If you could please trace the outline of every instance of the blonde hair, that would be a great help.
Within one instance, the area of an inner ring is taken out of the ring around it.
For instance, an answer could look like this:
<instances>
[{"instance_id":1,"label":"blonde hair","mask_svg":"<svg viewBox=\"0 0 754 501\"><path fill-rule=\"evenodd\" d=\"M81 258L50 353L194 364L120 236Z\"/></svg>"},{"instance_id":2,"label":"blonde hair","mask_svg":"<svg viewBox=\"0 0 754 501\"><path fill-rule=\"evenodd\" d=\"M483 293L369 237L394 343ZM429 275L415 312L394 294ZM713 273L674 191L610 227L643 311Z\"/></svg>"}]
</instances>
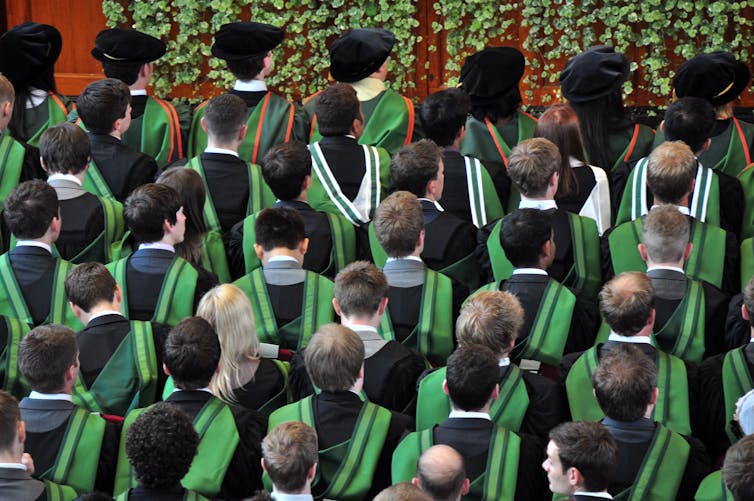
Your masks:
<instances>
[{"instance_id":1,"label":"blonde hair","mask_svg":"<svg viewBox=\"0 0 754 501\"><path fill-rule=\"evenodd\" d=\"M220 368L213 377L209 387L212 392L227 401L235 402L234 390L240 380L240 372L242 365L250 361L259 360L260 343L256 332L252 306L246 294L236 286L229 284L222 284L208 291L202 298L197 309L197 315L208 321L216 331L221 345L221 353Z\"/></svg>"}]
</instances>

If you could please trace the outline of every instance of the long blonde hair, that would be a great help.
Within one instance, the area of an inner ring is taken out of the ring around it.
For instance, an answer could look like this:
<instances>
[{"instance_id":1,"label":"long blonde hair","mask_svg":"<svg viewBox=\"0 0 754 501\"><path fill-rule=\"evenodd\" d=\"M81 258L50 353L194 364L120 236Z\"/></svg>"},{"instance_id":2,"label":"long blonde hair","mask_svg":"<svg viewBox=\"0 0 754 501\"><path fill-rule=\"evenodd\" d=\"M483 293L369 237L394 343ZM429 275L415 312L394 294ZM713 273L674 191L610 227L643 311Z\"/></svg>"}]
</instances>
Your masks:
<instances>
[{"instance_id":1,"label":"long blonde hair","mask_svg":"<svg viewBox=\"0 0 754 501\"><path fill-rule=\"evenodd\" d=\"M198 305L197 315L208 321L215 329L218 335L222 351L221 356L220 369L213 377L210 383L210 390L221 398L232 402L236 401L233 391L240 381L241 367L251 361L259 360L259 354L260 344L256 332L252 307L247 295L236 286L229 284L221 284L205 294Z\"/></svg>"}]
</instances>

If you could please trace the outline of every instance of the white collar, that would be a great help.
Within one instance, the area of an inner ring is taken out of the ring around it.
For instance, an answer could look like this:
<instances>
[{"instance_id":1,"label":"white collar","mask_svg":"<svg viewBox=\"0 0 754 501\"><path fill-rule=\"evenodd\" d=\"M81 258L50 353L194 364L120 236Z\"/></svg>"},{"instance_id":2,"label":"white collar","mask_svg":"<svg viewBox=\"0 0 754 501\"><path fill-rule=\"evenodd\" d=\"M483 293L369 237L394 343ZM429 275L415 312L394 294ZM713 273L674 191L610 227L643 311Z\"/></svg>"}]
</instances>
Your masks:
<instances>
[{"instance_id":1,"label":"white collar","mask_svg":"<svg viewBox=\"0 0 754 501\"><path fill-rule=\"evenodd\" d=\"M273 256L268 259L268 263L271 262L283 262L290 261L295 262L298 264L300 264L298 260L295 258L291 256L284 255L281 255L277 256Z\"/></svg>"},{"instance_id":2,"label":"white collar","mask_svg":"<svg viewBox=\"0 0 754 501\"><path fill-rule=\"evenodd\" d=\"M52 254L52 249L50 245L46 243L35 240L18 240L16 244L17 247L25 246L42 248L46 250Z\"/></svg>"},{"instance_id":3,"label":"white collar","mask_svg":"<svg viewBox=\"0 0 754 501\"><path fill-rule=\"evenodd\" d=\"M537 268L515 268L512 273L513 275L522 274L531 274L548 276L548 273L544 270Z\"/></svg>"},{"instance_id":4,"label":"white collar","mask_svg":"<svg viewBox=\"0 0 754 501\"><path fill-rule=\"evenodd\" d=\"M130 95L133 96L146 96L147 94L147 90L145 89L130 89Z\"/></svg>"},{"instance_id":5,"label":"white collar","mask_svg":"<svg viewBox=\"0 0 754 501\"><path fill-rule=\"evenodd\" d=\"M175 253L175 249L173 245L168 244L160 242L154 242L150 243L143 243L138 246L138 250L147 249L157 249L170 251Z\"/></svg>"},{"instance_id":6,"label":"white collar","mask_svg":"<svg viewBox=\"0 0 754 501\"><path fill-rule=\"evenodd\" d=\"M341 325L350 329L358 333L361 332L366 332L378 334L378 329L372 326L363 324L355 324L348 321L345 318L341 317Z\"/></svg>"},{"instance_id":7,"label":"white collar","mask_svg":"<svg viewBox=\"0 0 754 501\"><path fill-rule=\"evenodd\" d=\"M557 209L557 203L553 200L539 200L527 199L522 194L520 203L518 208L532 208L542 210Z\"/></svg>"},{"instance_id":8,"label":"white collar","mask_svg":"<svg viewBox=\"0 0 754 501\"><path fill-rule=\"evenodd\" d=\"M292 494L277 492L273 486L272 497L277 501L308 501L313 500L313 496L310 494Z\"/></svg>"},{"instance_id":9,"label":"white collar","mask_svg":"<svg viewBox=\"0 0 754 501\"><path fill-rule=\"evenodd\" d=\"M404 260L408 260L422 262L423 264L422 258L418 256L408 255L410 256L398 257L399 258L389 257L387 258L386 263L389 262Z\"/></svg>"},{"instance_id":10,"label":"white collar","mask_svg":"<svg viewBox=\"0 0 754 501\"><path fill-rule=\"evenodd\" d=\"M26 471L26 466L20 463L0 463L0 468L13 469L17 469L21 470Z\"/></svg>"},{"instance_id":11,"label":"white collar","mask_svg":"<svg viewBox=\"0 0 754 501\"><path fill-rule=\"evenodd\" d=\"M123 316L122 312L113 310L103 310L94 314L90 317L89 322L93 321L94 319L108 315L118 315L122 317L124 317Z\"/></svg>"},{"instance_id":12,"label":"white collar","mask_svg":"<svg viewBox=\"0 0 754 501\"><path fill-rule=\"evenodd\" d=\"M433 203L434 205L439 211L444 212L444 211L443 207L439 204L439 202L435 200L431 200L427 198L418 198L419 201L427 201Z\"/></svg>"},{"instance_id":13,"label":"white collar","mask_svg":"<svg viewBox=\"0 0 754 501\"><path fill-rule=\"evenodd\" d=\"M652 345L652 342L649 336L623 336L618 334L611 331L608 337L608 341L613 341L618 342L638 344L647 344Z\"/></svg>"},{"instance_id":14,"label":"white collar","mask_svg":"<svg viewBox=\"0 0 754 501\"><path fill-rule=\"evenodd\" d=\"M60 393L42 393L35 391L31 391L28 398L32 399L43 400L62 400L72 402L72 398L70 394Z\"/></svg>"},{"instance_id":15,"label":"white collar","mask_svg":"<svg viewBox=\"0 0 754 501\"><path fill-rule=\"evenodd\" d=\"M682 268L674 266L653 266L647 268L647 272L649 272L655 270L667 270L679 272L685 275L685 271Z\"/></svg>"},{"instance_id":16,"label":"white collar","mask_svg":"<svg viewBox=\"0 0 754 501\"><path fill-rule=\"evenodd\" d=\"M25 108L27 109L35 107L41 105L50 94L46 91L41 89L35 88L31 88L29 92L29 96L25 104Z\"/></svg>"},{"instance_id":17,"label":"white collar","mask_svg":"<svg viewBox=\"0 0 754 501\"><path fill-rule=\"evenodd\" d=\"M684 206L674 205L679 212L687 216L691 216L689 207ZM652 205L650 210L652 210L661 205Z\"/></svg>"},{"instance_id":18,"label":"white collar","mask_svg":"<svg viewBox=\"0 0 754 501\"><path fill-rule=\"evenodd\" d=\"M251 92L264 91L268 90L266 84L263 80L254 80L248 81L236 80L232 90Z\"/></svg>"},{"instance_id":19,"label":"white collar","mask_svg":"<svg viewBox=\"0 0 754 501\"><path fill-rule=\"evenodd\" d=\"M491 421L489 413L483 412L467 411L455 410L451 410L450 415L449 413L449 418L460 418L464 419L469 418L474 418L485 419Z\"/></svg>"},{"instance_id":20,"label":"white collar","mask_svg":"<svg viewBox=\"0 0 754 501\"><path fill-rule=\"evenodd\" d=\"M239 155L237 151L222 148L212 147L209 146L205 148L204 153L225 154L231 155L237 157L238 159Z\"/></svg>"},{"instance_id":21,"label":"white collar","mask_svg":"<svg viewBox=\"0 0 754 501\"><path fill-rule=\"evenodd\" d=\"M499 367L505 367L510 365L511 364L509 356L504 358L501 358L498 363Z\"/></svg>"},{"instance_id":22,"label":"white collar","mask_svg":"<svg viewBox=\"0 0 754 501\"><path fill-rule=\"evenodd\" d=\"M358 101L367 101L376 97L381 93L385 91L386 87L384 81L373 77L366 77L366 78L350 84L356 92Z\"/></svg>"},{"instance_id":23,"label":"white collar","mask_svg":"<svg viewBox=\"0 0 754 501\"><path fill-rule=\"evenodd\" d=\"M192 390L185 390L180 388L174 387L173 392L190 391L201 391L206 392L212 394L212 391L207 387L199 388Z\"/></svg>"},{"instance_id":24,"label":"white collar","mask_svg":"<svg viewBox=\"0 0 754 501\"><path fill-rule=\"evenodd\" d=\"M575 491L572 496L581 495L586 495L586 496L602 498L607 499L613 499L613 497L607 492L593 492L579 491Z\"/></svg>"},{"instance_id":25,"label":"white collar","mask_svg":"<svg viewBox=\"0 0 754 501\"><path fill-rule=\"evenodd\" d=\"M63 180L67 181L74 182L80 186L82 186L81 180L76 176L72 174L57 173L53 173L47 179L48 183L51 181L59 180Z\"/></svg>"}]
</instances>

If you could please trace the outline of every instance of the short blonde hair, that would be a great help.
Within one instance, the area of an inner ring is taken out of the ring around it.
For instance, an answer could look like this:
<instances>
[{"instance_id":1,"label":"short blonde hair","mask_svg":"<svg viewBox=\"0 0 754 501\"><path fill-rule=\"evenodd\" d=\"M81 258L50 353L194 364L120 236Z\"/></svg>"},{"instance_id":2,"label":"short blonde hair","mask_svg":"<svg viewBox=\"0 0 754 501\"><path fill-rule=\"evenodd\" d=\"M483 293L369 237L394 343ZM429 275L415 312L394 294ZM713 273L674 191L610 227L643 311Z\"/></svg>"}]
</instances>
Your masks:
<instances>
[{"instance_id":1,"label":"short blonde hair","mask_svg":"<svg viewBox=\"0 0 754 501\"><path fill-rule=\"evenodd\" d=\"M4 75L0 73L0 103L7 102L14 102L15 96L15 89L11 83Z\"/></svg>"},{"instance_id":2,"label":"short blonde hair","mask_svg":"<svg viewBox=\"0 0 754 501\"><path fill-rule=\"evenodd\" d=\"M466 302L461 310L456 323L456 335L459 345L478 344L488 347L498 356L510 351L510 343L518 337L524 318L524 312L517 298L508 292L500 291L482 291L475 294Z\"/></svg>"},{"instance_id":3,"label":"short blonde hair","mask_svg":"<svg viewBox=\"0 0 754 501\"><path fill-rule=\"evenodd\" d=\"M549 181L553 173L557 172L561 164L561 156L557 146L549 140L539 137L523 141L513 148L509 157L508 175L524 196L532 197L543 196L548 188Z\"/></svg>"},{"instance_id":4,"label":"short blonde hair","mask_svg":"<svg viewBox=\"0 0 754 501\"><path fill-rule=\"evenodd\" d=\"M252 306L246 294L236 286L229 284L222 284L208 291L202 298L197 309L197 315L208 321L217 333L221 347L220 369L213 377L210 383L210 390L225 400L232 402L236 400L233 393L234 387L239 382L240 368L243 363L259 359L259 352L260 344L256 332Z\"/></svg>"},{"instance_id":5,"label":"short blonde hair","mask_svg":"<svg viewBox=\"0 0 754 501\"><path fill-rule=\"evenodd\" d=\"M349 390L357 380L364 361L364 344L360 337L352 330L339 324L330 323L319 327L304 351L305 366L313 384L323 390L332 392Z\"/></svg>"},{"instance_id":6,"label":"short blonde hair","mask_svg":"<svg viewBox=\"0 0 754 501\"><path fill-rule=\"evenodd\" d=\"M683 258L687 243L689 242L690 228L688 217L684 215L673 205L668 204L655 207L644 217L642 228L642 241L651 260L656 263L678 262Z\"/></svg>"},{"instance_id":7,"label":"short blonde hair","mask_svg":"<svg viewBox=\"0 0 754 501\"><path fill-rule=\"evenodd\" d=\"M660 145L649 155L647 163L647 184L658 202L669 204L677 204L690 190L692 180L695 178L697 169L697 160L688 145L681 141L669 141Z\"/></svg>"}]
</instances>

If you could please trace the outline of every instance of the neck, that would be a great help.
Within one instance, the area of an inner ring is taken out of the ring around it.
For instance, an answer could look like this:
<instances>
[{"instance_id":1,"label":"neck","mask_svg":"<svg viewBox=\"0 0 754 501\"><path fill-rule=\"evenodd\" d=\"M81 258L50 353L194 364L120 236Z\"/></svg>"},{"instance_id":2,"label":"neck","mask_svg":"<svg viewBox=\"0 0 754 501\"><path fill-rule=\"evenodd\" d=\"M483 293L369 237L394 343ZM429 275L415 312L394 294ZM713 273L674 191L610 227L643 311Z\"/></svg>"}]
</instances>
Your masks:
<instances>
[{"instance_id":1,"label":"neck","mask_svg":"<svg viewBox=\"0 0 754 501\"><path fill-rule=\"evenodd\" d=\"M293 200L297 200L296 201L308 202L308 199L307 190L305 190L301 192L298 197Z\"/></svg>"},{"instance_id":2,"label":"neck","mask_svg":"<svg viewBox=\"0 0 754 501\"><path fill-rule=\"evenodd\" d=\"M662 200L656 197L655 196L654 205L673 205L678 206L689 207L689 194L686 194L685 196L678 200L674 202L670 202Z\"/></svg>"},{"instance_id":3,"label":"neck","mask_svg":"<svg viewBox=\"0 0 754 501\"><path fill-rule=\"evenodd\" d=\"M375 328L379 328L380 322L382 315L378 314L380 313L375 311L373 315L368 317L362 316L351 317L347 316L342 316L343 323L354 325L358 325L369 326Z\"/></svg>"},{"instance_id":4,"label":"neck","mask_svg":"<svg viewBox=\"0 0 754 501\"><path fill-rule=\"evenodd\" d=\"M272 257L284 256L291 257L297 260L300 264L303 263L303 257L300 252L296 249L276 248L269 251L264 251L264 254L261 260L262 260L263 265L266 265Z\"/></svg>"},{"instance_id":5,"label":"neck","mask_svg":"<svg viewBox=\"0 0 754 501\"><path fill-rule=\"evenodd\" d=\"M98 314L102 312L109 311L121 311L121 304L114 302L101 302L94 306L87 312L82 311L79 318L84 325L88 325L92 318Z\"/></svg>"},{"instance_id":6,"label":"neck","mask_svg":"<svg viewBox=\"0 0 754 501\"><path fill-rule=\"evenodd\" d=\"M239 152L238 151L240 145L239 141L228 142L224 142L215 140L210 136L208 138L208 147L215 148L230 150L235 152Z\"/></svg>"},{"instance_id":7,"label":"neck","mask_svg":"<svg viewBox=\"0 0 754 501\"><path fill-rule=\"evenodd\" d=\"M554 200L554 194L548 190L545 194L528 196L521 195L521 200L538 201L550 201Z\"/></svg>"},{"instance_id":8,"label":"neck","mask_svg":"<svg viewBox=\"0 0 754 501\"><path fill-rule=\"evenodd\" d=\"M651 259L647 259L647 268L656 267L672 267L679 268L683 269L685 263L684 259L676 262L656 262Z\"/></svg>"},{"instance_id":9,"label":"neck","mask_svg":"<svg viewBox=\"0 0 754 501\"><path fill-rule=\"evenodd\" d=\"M0 452L0 463L16 463L21 464L23 451L20 452L12 450L4 450Z\"/></svg>"},{"instance_id":10,"label":"neck","mask_svg":"<svg viewBox=\"0 0 754 501\"><path fill-rule=\"evenodd\" d=\"M636 333L632 336L630 337L649 337L651 334L654 326L652 323L651 325L647 325L638 332Z\"/></svg>"},{"instance_id":11,"label":"neck","mask_svg":"<svg viewBox=\"0 0 754 501\"><path fill-rule=\"evenodd\" d=\"M117 130L112 130L109 135L110 135L119 139L121 138L121 133L120 131L116 129Z\"/></svg>"},{"instance_id":12,"label":"neck","mask_svg":"<svg viewBox=\"0 0 754 501\"><path fill-rule=\"evenodd\" d=\"M148 81L142 81L142 79L138 79L135 83L129 86L130 91L131 90L146 90L148 85Z\"/></svg>"},{"instance_id":13,"label":"neck","mask_svg":"<svg viewBox=\"0 0 754 501\"><path fill-rule=\"evenodd\" d=\"M424 198L433 202L435 202L439 199L432 193L425 193L423 197L421 198Z\"/></svg>"}]
</instances>

